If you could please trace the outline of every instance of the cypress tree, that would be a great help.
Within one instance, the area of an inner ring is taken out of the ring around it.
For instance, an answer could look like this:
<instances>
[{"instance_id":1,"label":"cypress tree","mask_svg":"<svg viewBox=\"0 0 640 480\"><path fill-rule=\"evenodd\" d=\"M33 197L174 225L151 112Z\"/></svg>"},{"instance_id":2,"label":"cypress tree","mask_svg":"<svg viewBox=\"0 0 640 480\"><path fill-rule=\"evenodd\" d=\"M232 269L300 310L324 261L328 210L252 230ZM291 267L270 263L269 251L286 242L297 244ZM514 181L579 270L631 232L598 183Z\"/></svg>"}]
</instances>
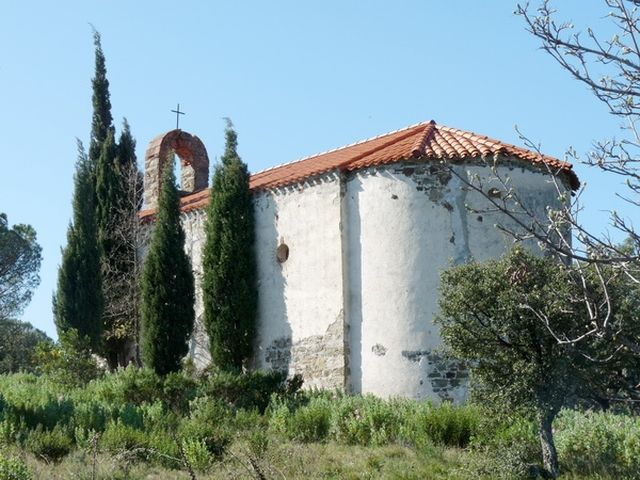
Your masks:
<instances>
[{"instance_id":1,"label":"cypress tree","mask_svg":"<svg viewBox=\"0 0 640 480\"><path fill-rule=\"evenodd\" d=\"M126 329L129 310L127 303L127 284L123 278L127 273L129 265L127 256L131 233L124 227L128 225L128 215L135 215L135 211L129 212L126 206L126 186L124 177L119 164L118 148L114 140L114 129L109 128L98 159L96 175L96 213L100 251L100 259L104 302L103 321L105 329L104 336L103 353L112 369L124 363L124 350L127 337L132 333Z\"/></svg>"},{"instance_id":2,"label":"cypress tree","mask_svg":"<svg viewBox=\"0 0 640 480\"><path fill-rule=\"evenodd\" d=\"M73 201L73 219L67 234L67 244L62 253L62 261L58 274L57 290L54 295L53 306L55 322L59 336L71 329L75 329L81 337L87 337L93 350L97 350L100 344L102 331L102 322L101 318L103 302L102 296L98 240L95 213L95 200L94 173L91 162L85 153L82 143L78 140L78 158L74 180L75 185Z\"/></svg>"},{"instance_id":3,"label":"cypress tree","mask_svg":"<svg viewBox=\"0 0 640 480\"><path fill-rule=\"evenodd\" d=\"M194 279L189 259L184 250L185 236L180 223L179 198L172 166L168 161L164 169L157 216L150 245L143 268L141 289L142 347L143 363L163 375L180 369L182 359L188 351L188 339L193 329L194 319Z\"/></svg>"},{"instance_id":4,"label":"cypress tree","mask_svg":"<svg viewBox=\"0 0 640 480\"><path fill-rule=\"evenodd\" d=\"M95 49L95 68L94 77L92 80L92 98L93 112L90 145L89 150L89 158L93 165L97 163L102 151L103 144L107 137L109 131L112 127L112 119L109 89L109 84L106 73L105 57L101 45L101 35L94 29L93 33Z\"/></svg>"},{"instance_id":5,"label":"cypress tree","mask_svg":"<svg viewBox=\"0 0 640 480\"><path fill-rule=\"evenodd\" d=\"M120 172L116 162L117 147L115 143L113 128L110 128L102 145L101 152L96 165L96 217L101 257L108 259L113 256L116 247L112 233L114 223L117 219L117 209L120 199L124 195Z\"/></svg>"},{"instance_id":6,"label":"cypress tree","mask_svg":"<svg viewBox=\"0 0 640 480\"><path fill-rule=\"evenodd\" d=\"M131 302L131 297L137 295L131 289L135 255L135 232L131 219L137 212L137 204L129 197L132 193L130 182L132 176L137 179L135 144L128 125L125 119L119 143L115 144L115 130L112 123L109 83L106 76L105 58L101 45L101 36L94 30L95 58L95 73L92 82L93 93L92 98L93 112L89 158L96 167L96 208L104 303L104 354L111 368L126 364L128 345L135 336L137 309L137 302Z\"/></svg>"},{"instance_id":7,"label":"cypress tree","mask_svg":"<svg viewBox=\"0 0 640 480\"><path fill-rule=\"evenodd\" d=\"M123 126L121 134L119 138L118 145L117 162L121 172L125 173L131 170L137 171L137 166L135 150L136 142L131 133L129 124L126 118L123 121Z\"/></svg>"},{"instance_id":8,"label":"cypress tree","mask_svg":"<svg viewBox=\"0 0 640 480\"><path fill-rule=\"evenodd\" d=\"M214 173L209 204L207 208L206 241L203 256L203 292L205 324L210 340L210 351L214 364L224 370L239 371L247 359L251 357L254 339L257 297L254 244L254 217L252 196L249 190L249 171L237 153L237 135L230 121L225 131L226 145L224 154Z\"/></svg>"}]
</instances>

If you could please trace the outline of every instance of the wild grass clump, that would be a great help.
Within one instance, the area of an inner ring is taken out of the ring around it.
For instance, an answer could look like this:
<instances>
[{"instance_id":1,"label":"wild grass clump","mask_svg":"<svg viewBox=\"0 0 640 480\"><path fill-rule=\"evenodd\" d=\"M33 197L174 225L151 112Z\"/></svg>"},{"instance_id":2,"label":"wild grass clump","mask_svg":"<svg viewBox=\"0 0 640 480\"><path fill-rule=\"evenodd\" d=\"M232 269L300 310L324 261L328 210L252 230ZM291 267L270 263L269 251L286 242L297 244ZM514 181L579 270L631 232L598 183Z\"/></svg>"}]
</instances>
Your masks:
<instances>
[{"instance_id":1,"label":"wild grass clump","mask_svg":"<svg viewBox=\"0 0 640 480\"><path fill-rule=\"evenodd\" d=\"M454 406L450 403L445 403L435 406L430 403L421 403L405 418L405 423L409 422L409 427L413 425L413 435L415 435L415 441L423 442L422 434L437 445L466 448L474 436L478 435L483 413L481 409L474 405Z\"/></svg>"},{"instance_id":2,"label":"wild grass clump","mask_svg":"<svg viewBox=\"0 0 640 480\"><path fill-rule=\"evenodd\" d=\"M606 475L622 479L635 479L640 478L640 417L603 412L591 412L583 413L571 410L563 410L555 424L556 445L562 470L581 475L596 477Z\"/></svg>"},{"instance_id":3,"label":"wild grass clump","mask_svg":"<svg viewBox=\"0 0 640 480\"><path fill-rule=\"evenodd\" d=\"M451 447L464 447L468 445L473 435L477 433L481 412L479 408L471 406L457 407L447 404L436 406L429 403L400 399L384 400L371 395L357 396L320 392L301 395L294 399L274 396L267 411L270 430L283 435L290 439L305 442L316 442L335 441L345 445L379 446L395 443L401 443L425 449L433 444Z\"/></svg>"},{"instance_id":4,"label":"wild grass clump","mask_svg":"<svg viewBox=\"0 0 640 480\"><path fill-rule=\"evenodd\" d=\"M476 432L472 437L469 444L470 454L466 463L458 468L457 473L463 478L475 479L479 478L504 479L521 479L535 477L541 457L541 449L537 434L535 423L526 417L518 416L506 416L498 418L484 414L480 419Z\"/></svg>"},{"instance_id":5,"label":"wild grass clump","mask_svg":"<svg viewBox=\"0 0 640 480\"><path fill-rule=\"evenodd\" d=\"M291 412L287 411L285 421L286 431L290 439L299 441L304 443L315 442L324 442L329 436L332 425L332 405L328 399L320 397L312 397L307 404L298 408Z\"/></svg>"},{"instance_id":6,"label":"wild grass clump","mask_svg":"<svg viewBox=\"0 0 640 480\"><path fill-rule=\"evenodd\" d=\"M442 452L457 452L456 468L448 471L422 466L418 470L440 478L525 478L539 472L540 446L534 421L516 414L501 416L474 404L458 406L446 403L439 405L405 399L386 399L324 391L300 392L279 374L256 373L236 375L221 372L198 378L183 372L160 377L150 371L126 368L97 379L82 387L65 387L44 376L24 374L0 376L0 452L15 451L53 466L87 460L87 455L114 459L113 463L142 471L146 468L181 470L190 469L209 476L229 464L281 475L270 467L276 461L279 470L306 477L307 464L287 465L282 445L287 445L292 456L312 451L328 457L322 460L304 457L326 477L359 476L331 457L332 452L361 452L385 451L386 458L375 455L361 459L359 466L374 477L395 472L403 478L418 478L403 467L403 462L413 462L407 455L437 459L443 465L449 465ZM630 415L565 410L553 425L562 470L571 478L640 479L640 419ZM388 454L401 451L403 460L397 459L391 469ZM29 462L29 467L35 476L39 469Z\"/></svg>"}]
</instances>

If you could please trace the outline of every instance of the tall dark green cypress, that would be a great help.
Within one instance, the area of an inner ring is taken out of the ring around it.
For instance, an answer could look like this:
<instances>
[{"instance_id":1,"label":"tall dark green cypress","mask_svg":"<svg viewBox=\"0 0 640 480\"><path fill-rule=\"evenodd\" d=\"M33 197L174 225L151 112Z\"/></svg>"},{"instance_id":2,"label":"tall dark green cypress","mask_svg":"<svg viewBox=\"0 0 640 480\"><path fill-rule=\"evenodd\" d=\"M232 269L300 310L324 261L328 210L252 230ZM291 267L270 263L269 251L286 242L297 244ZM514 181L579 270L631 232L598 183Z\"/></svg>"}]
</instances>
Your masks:
<instances>
[{"instance_id":1,"label":"tall dark green cypress","mask_svg":"<svg viewBox=\"0 0 640 480\"><path fill-rule=\"evenodd\" d=\"M137 173L137 166L135 150L136 146L136 142L131 133L129 124L126 118L123 121L123 125L120 137L118 143L118 151L117 155L118 159L118 165L121 172L126 173L132 170Z\"/></svg>"},{"instance_id":2,"label":"tall dark green cypress","mask_svg":"<svg viewBox=\"0 0 640 480\"><path fill-rule=\"evenodd\" d=\"M142 346L142 357L144 365L163 375L180 369L182 359L188 351L188 341L194 325L194 281L190 261L184 250L185 236L180 223L179 198L172 166L168 161L163 172L163 182L159 198L158 211L150 245L143 268L141 290Z\"/></svg>"},{"instance_id":3,"label":"tall dark green cypress","mask_svg":"<svg viewBox=\"0 0 640 480\"><path fill-rule=\"evenodd\" d=\"M210 340L210 350L214 364L223 370L238 371L252 354L253 348L257 302L256 271L254 245L254 216L252 196L249 190L249 171L237 153L237 135L230 121L225 131L226 145L224 154L214 173L209 204L207 208L206 239L203 256L203 295L205 315L205 324Z\"/></svg>"},{"instance_id":4,"label":"tall dark green cypress","mask_svg":"<svg viewBox=\"0 0 640 480\"><path fill-rule=\"evenodd\" d=\"M93 165L97 164L99 158L102 152L102 148L113 122L111 111L109 84L106 73L105 57L101 45L101 35L94 29L93 33L95 49L95 68L94 77L92 80L92 98L93 112L90 145L89 148L89 158Z\"/></svg>"},{"instance_id":5,"label":"tall dark green cypress","mask_svg":"<svg viewBox=\"0 0 640 480\"><path fill-rule=\"evenodd\" d=\"M53 300L53 307L55 322L59 334L75 328L80 335L88 338L93 349L97 351L101 343L102 326L102 308L103 304L97 229L95 214L95 194L93 165L87 156L80 141L78 141L78 158L74 180L75 184L73 203L73 219L67 234L67 244L62 253L62 262L58 272L58 284Z\"/></svg>"},{"instance_id":6,"label":"tall dark green cypress","mask_svg":"<svg viewBox=\"0 0 640 480\"><path fill-rule=\"evenodd\" d=\"M124 195L120 172L116 162L117 148L114 137L115 133L113 128L109 128L96 165L96 217L98 229L98 235L102 257L108 259L112 257L116 248L114 236L110 233L114 230L114 223L117 219L117 209L120 199Z\"/></svg>"},{"instance_id":7,"label":"tall dark green cypress","mask_svg":"<svg viewBox=\"0 0 640 480\"><path fill-rule=\"evenodd\" d=\"M125 119L119 143L115 144L115 130L112 125L111 104L104 56L99 33L94 30L95 58L95 73L92 81L93 93L92 97L93 113L89 158L96 167L96 208L101 267L103 283L105 339L103 353L111 368L126 364L128 356L127 350L136 335L135 329L137 312L136 303L131 301L131 277L135 268L133 264L135 241L131 218L136 216L138 204L130 198L132 192L130 181L138 176L135 154L135 143Z\"/></svg>"},{"instance_id":8,"label":"tall dark green cypress","mask_svg":"<svg viewBox=\"0 0 640 480\"><path fill-rule=\"evenodd\" d=\"M122 224L127 214L123 209L123 200L126 193L125 187L118 163L117 154L118 149L114 139L114 129L110 128L103 143L96 169L96 214L100 252L100 259L104 302L103 321L105 329L102 353L106 358L111 369L122 363L117 360L124 357L121 353L126 335L122 327L125 323L124 318L127 312L125 298L127 293L121 277L125 274L126 262L124 248L128 231L122 229Z\"/></svg>"}]
</instances>

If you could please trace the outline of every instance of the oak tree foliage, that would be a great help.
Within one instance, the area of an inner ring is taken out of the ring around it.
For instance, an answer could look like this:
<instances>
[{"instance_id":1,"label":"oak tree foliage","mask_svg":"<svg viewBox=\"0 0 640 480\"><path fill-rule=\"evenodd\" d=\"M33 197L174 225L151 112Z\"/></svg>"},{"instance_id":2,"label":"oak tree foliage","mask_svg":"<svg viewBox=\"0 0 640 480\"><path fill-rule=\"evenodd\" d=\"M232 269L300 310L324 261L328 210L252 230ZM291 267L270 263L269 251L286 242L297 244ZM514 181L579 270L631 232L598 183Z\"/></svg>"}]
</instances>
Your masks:
<instances>
[{"instance_id":1,"label":"oak tree foliage","mask_svg":"<svg viewBox=\"0 0 640 480\"><path fill-rule=\"evenodd\" d=\"M551 257L537 257L521 248L515 248L506 257L480 264L474 263L456 267L442 274L439 322L443 341L453 355L471 362L477 391L482 400L507 411L522 410L530 412L537 417L545 469L552 477L557 475L558 467L552 432L552 422L561 408L580 402L596 402L600 405L615 401L640 400L640 395L631 398L632 387L640 381L640 361L630 350L621 348L609 337L588 336L589 341L576 342L572 340L585 334L583 319L587 314L582 289L575 289L576 279L583 278L594 305L612 310L611 322L619 329L628 323L636 323L628 329L640 334L636 313L640 307L640 293L621 276L604 291L594 270L586 266L567 266Z\"/></svg>"}]
</instances>

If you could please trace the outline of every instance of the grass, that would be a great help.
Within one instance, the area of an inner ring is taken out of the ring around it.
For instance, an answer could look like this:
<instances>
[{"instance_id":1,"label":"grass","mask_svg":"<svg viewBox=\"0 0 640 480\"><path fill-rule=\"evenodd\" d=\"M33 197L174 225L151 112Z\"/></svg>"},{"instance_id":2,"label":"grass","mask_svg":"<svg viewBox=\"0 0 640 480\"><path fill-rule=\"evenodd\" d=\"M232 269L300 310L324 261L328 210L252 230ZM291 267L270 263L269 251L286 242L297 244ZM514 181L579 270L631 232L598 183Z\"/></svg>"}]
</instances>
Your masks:
<instances>
[{"instance_id":1,"label":"grass","mask_svg":"<svg viewBox=\"0 0 640 480\"><path fill-rule=\"evenodd\" d=\"M427 452L419 452L406 446L396 445L377 447L347 446L333 442L304 444L290 441L275 441L258 457L252 454L251 448L246 442L239 440L231 445L225 458L213 463L208 472L196 472L196 478L200 480L239 478L257 478L257 471L262 472L266 478L310 479L456 479L451 474L465 454L463 450L435 448ZM96 458L96 479L127 479L131 480L154 479L190 479L188 472L164 468L144 462L128 462L121 456L99 453ZM48 463L26 452L10 449L13 453L21 456L35 479L46 478L50 480L75 479L92 479L92 456L90 452L76 451L58 463Z\"/></svg>"},{"instance_id":2,"label":"grass","mask_svg":"<svg viewBox=\"0 0 640 480\"><path fill-rule=\"evenodd\" d=\"M148 371L126 369L93 381L83 387L66 387L47 377L21 374L0 376L0 480L57 479L171 479L192 478L187 471L191 467L198 479L248 478L361 479L501 479L524 478L531 466L540 463L540 449L534 426L526 417L494 417L478 406L435 405L404 399L381 399L371 396L353 396L332 392L300 392L263 373L235 377L226 375L195 379L181 373L163 379ZM640 479L640 420L637 415L564 410L553 425L564 479ZM2 473L8 469L21 470L20 476ZM96 473L93 477L94 452Z\"/></svg>"}]
</instances>

